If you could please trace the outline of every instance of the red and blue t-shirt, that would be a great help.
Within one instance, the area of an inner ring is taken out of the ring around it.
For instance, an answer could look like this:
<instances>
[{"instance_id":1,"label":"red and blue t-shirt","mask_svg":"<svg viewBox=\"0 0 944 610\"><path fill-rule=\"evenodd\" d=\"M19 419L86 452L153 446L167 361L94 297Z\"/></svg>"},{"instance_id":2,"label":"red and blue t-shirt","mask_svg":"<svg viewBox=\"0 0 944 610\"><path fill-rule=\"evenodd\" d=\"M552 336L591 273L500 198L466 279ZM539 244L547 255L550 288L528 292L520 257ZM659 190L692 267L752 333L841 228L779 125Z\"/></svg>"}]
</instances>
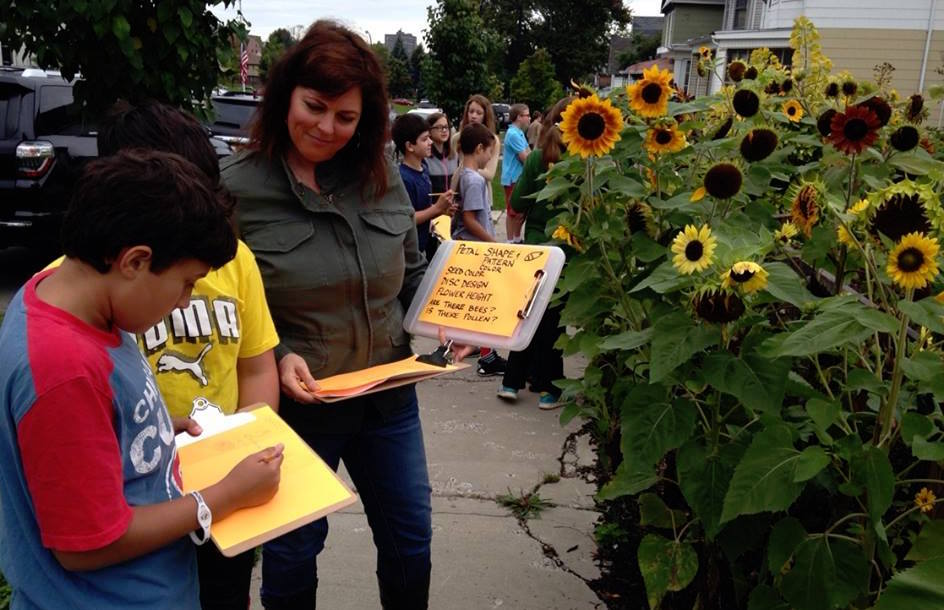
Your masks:
<instances>
[{"instance_id":1,"label":"red and blue t-shirt","mask_svg":"<svg viewBox=\"0 0 944 610\"><path fill-rule=\"evenodd\" d=\"M78 552L99 549L121 538L131 523L133 506L155 504L181 496L179 468L172 424L149 367L132 334L98 330L66 312L39 300L34 288L55 270L38 274L23 287L8 306L0 331L0 502L0 567L14 589L13 608L199 608L195 561L192 544L186 537L144 556L91 572L70 572L62 568L49 549Z\"/></svg>"}]
</instances>

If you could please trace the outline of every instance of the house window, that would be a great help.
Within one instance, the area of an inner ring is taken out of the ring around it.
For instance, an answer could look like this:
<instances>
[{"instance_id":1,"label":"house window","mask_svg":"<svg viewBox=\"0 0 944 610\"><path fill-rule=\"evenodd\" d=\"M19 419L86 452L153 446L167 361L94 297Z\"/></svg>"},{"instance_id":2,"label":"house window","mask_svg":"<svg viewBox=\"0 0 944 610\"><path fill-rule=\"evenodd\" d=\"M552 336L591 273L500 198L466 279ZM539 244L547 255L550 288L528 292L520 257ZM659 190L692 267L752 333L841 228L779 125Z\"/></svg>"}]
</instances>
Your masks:
<instances>
[{"instance_id":1,"label":"house window","mask_svg":"<svg viewBox=\"0 0 944 610\"><path fill-rule=\"evenodd\" d=\"M731 29L738 30L746 29L747 21L747 10L748 0L735 0L734 5L733 24Z\"/></svg>"},{"instance_id":2,"label":"house window","mask_svg":"<svg viewBox=\"0 0 944 610\"><path fill-rule=\"evenodd\" d=\"M793 49L789 48L774 48L769 50L780 62L783 66L788 67L792 64ZM755 49L728 49L726 54L729 62L738 59L742 60L746 63L749 59L751 54Z\"/></svg>"}]
</instances>

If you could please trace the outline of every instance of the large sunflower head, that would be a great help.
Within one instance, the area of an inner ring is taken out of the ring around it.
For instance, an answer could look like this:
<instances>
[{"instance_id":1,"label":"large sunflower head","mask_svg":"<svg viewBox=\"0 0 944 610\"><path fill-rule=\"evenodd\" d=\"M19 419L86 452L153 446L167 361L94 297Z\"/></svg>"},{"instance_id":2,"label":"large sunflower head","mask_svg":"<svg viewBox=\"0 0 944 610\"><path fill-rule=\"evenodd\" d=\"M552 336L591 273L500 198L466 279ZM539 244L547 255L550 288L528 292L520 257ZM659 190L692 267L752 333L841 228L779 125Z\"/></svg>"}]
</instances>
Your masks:
<instances>
[{"instance_id":1,"label":"large sunflower head","mask_svg":"<svg viewBox=\"0 0 944 610\"><path fill-rule=\"evenodd\" d=\"M823 206L825 188L817 182L801 182L794 187L791 192L792 197L790 213L791 220L807 237L811 236L813 226L819 221L820 211Z\"/></svg>"},{"instance_id":2,"label":"large sunflower head","mask_svg":"<svg viewBox=\"0 0 944 610\"><path fill-rule=\"evenodd\" d=\"M789 99L782 106L782 111L787 118L792 122L799 122L805 114L802 105L796 99Z\"/></svg>"},{"instance_id":3,"label":"large sunflower head","mask_svg":"<svg viewBox=\"0 0 944 610\"><path fill-rule=\"evenodd\" d=\"M716 241L707 225L697 228L693 225L687 225L674 239L670 249L674 254L673 263L679 272L686 275L706 269L712 262L713 254L716 247Z\"/></svg>"},{"instance_id":4,"label":"large sunflower head","mask_svg":"<svg viewBox=\"0 0 944 610\"><path fill-rule=\"evenodd\" d=\"M706 288L697 292L692 299L692 305L697 315L705 321L713 323L726 323L734 321L741 317L745 311L744 303L737 294L730 290L715 288Z\"/></svg>"},{"instance_id":5,"label":"large sunflower head","mask_svg":"<svg viewBox=\"0 0 944 610\"><path fill-rule=\"evenodd\" d=\"M651 154L656 155L669 152L678 152L687 146L687 142L684 134L678 129L678 125L673 121L667 121L652 126L648 129L644 144L646 150Z\"/></svg>"},{"instance_id":6,"label":"large sunflower head","mask_svg":"<svg viewBox=\"0 0 944 610\"><path fill-rule=\"evenodd\" d=\"M740 117L748 118L756 115L760 107L760 99L756 92L748 88L743 88L734 93L732 100L732 104L734 109Z\"/></svg>"},{"instance_id":7,"label":"large sunflower head","mask_svg":"<svg viewBox=\"0 0 944 610\"><path fill-rule=\"evenodd\" d=\"M768 157L776 148L778 142L778 138L775 132L769 129L763 128L758 128L752 130L745 135L741 142L740 147L741 154L747 161L752 162L760 161Z\"/></svg>"},{"instance_id":8,"label":"large sunflower head","mask_svg":"<svg viewBox=\"0 0 944 610\"><path fill-rule=\"evenodd\" d=\"M668 101L673 92L671 84L672 76L670 71L661 69L655 65L650 68L644 69L642 79L627 86L630 108L643 117L660 117L666 114Z\"/></svg>"},{"instance_id":9,"label":"large sunflower head","mask_svg":"<svg viewBox=\"0 0 944 610\"><path fill-rule=\"evenodd\" d=\"M768 272L759 265L750 261L739 261L721 275L722 286L729 289L739 289L746 294L751 294L760 290L766 287L767 283Z\"/></svg>"},{"instance_id":10,"label":"large sunflower head","mask_svg":"<svg viewBox=\"0 0 944 610\"><path fill-rule=\"evenodd\" d=\"M905 235L889 254L886 269L887 273L896 284L905 289L920 289L926 287L938 273L936 258L939 251L939 245L936 240L918 232Z\"/></svg>"},{"instance_id":11,"label":"large sunflower head","mask_svg":"<svg viewBox=\"0 0 944 610\"><path fill-rule=\"evenodd\" d=\"M903 180L871 195L869 199L869 231L874 235L881 234L896 243L905 235L916 232L927 234L934 232L940 234L944 229L944 211L939 200L930 186L913 182L909 180Z\"/></svg>"},{"instance_id":12,"label":"large sunflower head","mask_svg":"<svg viewBox=\"0 0 944 610\"><path fill-rule=\"evenodd\" d=\"M739 168L735 164L722 162L711 167L706 173L704 177L703 185L708 194L719 199L727 199L736 196L741 188L743 181L743 176Z\"/></svg>"},{"instance_id":13,"label":"large sunflower head","mask_svg":"<svg viewBox=\"0 0 944 610\"><path fill-rule=\"evenodd\" d=\"M601 100L595 95L587 97L575 100L569 104L561 116L560 128L563 140L571 154L579 155L584 159L590 156L601 156L607 154L621 137L620 132L623 125L622 111L612 105L609 99Z\"/></svg>"},{"instance_id":14,"label":"large sunflower head","mask_svg":"<svg viewBox=\"0 0 944 610\"><path fill-rule=\"evenodd\" d=\"M846 154L855 154L860 153L875 142L877 135L877 131L881 125L878 117L870 108L861 105L847 107L845 112L834 114L830 124L830 133L827 139L837 149Z\"/></svg>"}]
</instances>

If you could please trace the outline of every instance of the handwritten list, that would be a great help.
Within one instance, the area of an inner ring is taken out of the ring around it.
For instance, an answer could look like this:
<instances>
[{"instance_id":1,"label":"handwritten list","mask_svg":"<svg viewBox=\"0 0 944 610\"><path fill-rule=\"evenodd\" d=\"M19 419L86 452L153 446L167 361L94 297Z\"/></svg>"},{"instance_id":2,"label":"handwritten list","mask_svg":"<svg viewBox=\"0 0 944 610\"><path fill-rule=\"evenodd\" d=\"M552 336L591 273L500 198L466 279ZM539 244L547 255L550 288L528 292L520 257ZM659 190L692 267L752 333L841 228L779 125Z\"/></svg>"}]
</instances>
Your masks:
<instances>
[{"instance_id":1,"label":"handwritten list","mask_svg":"<svg viewBox=\"0 0 944 610\"><path fill-rule=\"evenodd\" d=\"M547 258L545 251L539 247L516 244L499 244L457 241L419 316L421 322L507 337L512 337L519 322L518 312L524 308L534 288L536 272L544 268Z\"/></svg>"}]
</instances>

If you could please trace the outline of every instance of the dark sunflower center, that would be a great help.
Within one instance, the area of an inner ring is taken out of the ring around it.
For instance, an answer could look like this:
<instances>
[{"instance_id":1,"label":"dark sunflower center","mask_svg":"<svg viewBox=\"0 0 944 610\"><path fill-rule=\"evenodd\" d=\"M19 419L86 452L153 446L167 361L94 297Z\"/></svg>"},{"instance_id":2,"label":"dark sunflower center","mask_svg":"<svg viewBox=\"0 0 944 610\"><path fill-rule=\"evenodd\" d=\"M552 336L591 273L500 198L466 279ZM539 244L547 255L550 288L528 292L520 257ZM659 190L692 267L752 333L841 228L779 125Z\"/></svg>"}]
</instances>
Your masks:
<instances>
[{"instance_id":1,"label":"dark sunflower center","mask_svg":"<svg viewBox=\"0 0 944 610\"><path fill-rule=\"evenodd\" d=\"M931 226L918 195L895 194L888 198L877 210L872 222L872 229L880 232L893 241L899 241L904 235L914 232L929 233Z\"/></svg>"},{"instance_id":2,"label":"dark sunflower center","mask_svg":"<svg viewBox=\"0 0 944 610\"><path fill-rule=\"evenodd\" d=\"M731 279L739 283L743 283L749 281L755 274L755 272L748 269L743 271L739 273L732 270L730 274Z\"/></svg>"},{"instance_id":3,"label":"dark sunflower center","mask_svg":"<svg viewBox=\"0 0 944 610\"><path fill-rule=\"evenodd\" d=\"M787 111L788 115L793 116L796 114L797 110L798 109L794 106L792 105L787 107Z\"/></svg>"},{"instance_id":4,"label":"dark sunflower center","mask_svg":"<svg viewBox=\"0 0 944 610\"><path fill-rule=\"evenodd\" d=\"M648 83L642 90L641 95L644 101L648 104L654 104L658 103L662 95L662 87L657 83Z\"/></svg>"},{"instance_id":5,"label":"dark sunflower center","mask_svg":"<svg viewBox=\"0 0 944 610\"><path fill-rule=\"evenodd\" d=\"M669 144L672 140L672 133L667 130L657 130L655 138L656 142L661 145L665 145Z\"/></svg>"},{"instance_id":6,"label":"dark sunflower center","mask_svg":"<svg viewBox=\"0 0 944 610\"><path fill-rule=\"evenodd\" d=\"M580 117L577 127L578 134L585 140L595 140L601 136L605 130L605 121L601 115L591 112Z\"/></svg>"},{"instance_id":7,"label":"dark sunflower center","mask_svg":"<svg viewBox=\"0 0 944 610\"><path fill-rule=\"evenodd\" d=\"M634 234L638 232L646 230L646 218L644 213L639 206L631 208L628 215L628 222L630 233Z\"/></svg>"},{"instance_id":8,"label":"dark sunflower center","mask_svg":"<svg viewBox=\"0 0 944 610\"><path fill-rule=\"evenodd\" d=\"M899 253L897 260L898 268L904 272L914 272L921 268L924 262L924 255L919 249L912 247L905 249Z\"/></svg>"},{"instance_id":9,"label":"dark sunflower center","mask_svg":"<svg viewBox=\"0 0 944 610\"><path fill-rule=\"evenodd\" d=\"M689 261L696 262L700 260L704 252L704 247L702 243L696 240L688 243L685 249L685 256Z\"/></svg>"},{"instance_id":10,"label":"dark sunflower center","mask_svg":"<svg viewBox=\"0 0 944 610\"><path fill-rule=\"evenodd\" d=\"M852 118L846 122L843 128L843 133L846 139L852 142L857 142L862 140L867 135L869 128L865 120L858 118Z\"/></svg>"}]
</instances>

